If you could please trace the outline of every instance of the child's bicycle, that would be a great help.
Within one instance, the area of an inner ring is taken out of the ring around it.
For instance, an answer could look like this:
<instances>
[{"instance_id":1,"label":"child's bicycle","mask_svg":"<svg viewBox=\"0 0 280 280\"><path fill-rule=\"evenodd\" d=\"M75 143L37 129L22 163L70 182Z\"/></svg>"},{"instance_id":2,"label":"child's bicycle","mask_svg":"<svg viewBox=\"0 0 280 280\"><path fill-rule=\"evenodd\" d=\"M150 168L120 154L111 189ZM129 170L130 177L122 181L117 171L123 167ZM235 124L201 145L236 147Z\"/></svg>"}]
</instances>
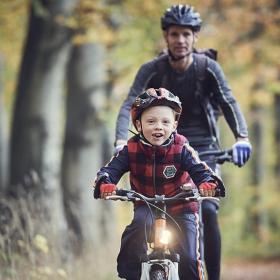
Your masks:
<instances>
[{"instance_id":1,"label":"child's bicycle","mask_svg":"<svg viewBox=\"0 0 280 280\"><path fill-rule=\"evenodd\" d=\"M171 253L169 249L169 245L171 234L168 230L166 220L168 216L176 224L174 219L170 215L166 213L166 206L169 204L180 201L201 201L205 199L220 200L215 197L201 197L198 192L192 190L184 191L172 197L166 197L163 195L156 195L153 197L147 197L134 191L128 190L117 190L115 195L109 196L105 199L128 201L134 202L141 201L145 202L154 216L153 237L151 241L146 236L147 243L149 243L151 251L142 257L142 267L140 280L179 280L178 269L178 264L180 260L179 254ZM156 210L152 212L152 207Z\"/></svg>"},{"instance_id":2,"label":"child's bicycle","mask_svg":"<svg viewBox=\"0 0 280 280\"><path fill-rule=\"evenodd\" d=\"M134 202L141 201L147 205L154 217L154 224L152 238L153 239L148 241L148 236L146 240L149 244L150 252L141 258L142 265L141 276L140 280L179 280L178 269L178 265L180 261L180 257L179 254L173 253L170 252L169 244L171 235L167 228L167 218L171 219L177 225L176 221L166 212L167 205L180 201L196 201L200 203L206 199L215 201L219 201L219 198L215 197L201 197L199 193L192 189L186 190L182 190L182 192L172 197L166 197L163 195L156 195L153 197L148 197L131 190L121 190L116 190L116 195L106 197L107 200L117 200ZM232 158L230 149L223 151L217 151L203 152L203 155L212 155L219 164L223 163L226 161L231 161ZM153 208L156 211L152 211Z\"/></svg>"}]
</instances>

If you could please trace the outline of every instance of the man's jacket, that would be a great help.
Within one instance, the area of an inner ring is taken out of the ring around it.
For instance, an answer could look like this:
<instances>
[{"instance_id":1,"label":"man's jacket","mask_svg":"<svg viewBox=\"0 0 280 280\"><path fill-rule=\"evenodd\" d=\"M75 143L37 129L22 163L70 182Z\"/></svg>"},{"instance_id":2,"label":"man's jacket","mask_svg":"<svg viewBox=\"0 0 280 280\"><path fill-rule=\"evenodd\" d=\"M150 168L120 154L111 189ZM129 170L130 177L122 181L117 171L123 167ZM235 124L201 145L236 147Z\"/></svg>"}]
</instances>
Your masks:
<instances>
[{"instance_id":1,"label":"man's jacket","mask_svg":"<svg viewBox=\"0 0 280 280\"><path fill-rule=\"evenodd\" d=\"M167 55L162 55L142 65L137 74L128 95L121 108L118 117L116 127L116 139L127 139L130 115L130 109L135 97L148 88L152 87L155 88L164 87L179 97L182 103L183 110L179 121L178 132L187 137L191 145L196 145L196 143L207 142L212 143L215 141L213 132L216 128L216 119L213 118L214 112L212 104L215 103L223 114L233 133L235 138L248 136L247 126L243 115L229 87L224 74L219 64L215 61L207 57L206 62L205 78L202 82L202 94L197 94L198 90L198 81L197 67L200 54L193 54L194 61L186 71L181 73L177 72L170 66Z\"/></svg>"}]
</instances>

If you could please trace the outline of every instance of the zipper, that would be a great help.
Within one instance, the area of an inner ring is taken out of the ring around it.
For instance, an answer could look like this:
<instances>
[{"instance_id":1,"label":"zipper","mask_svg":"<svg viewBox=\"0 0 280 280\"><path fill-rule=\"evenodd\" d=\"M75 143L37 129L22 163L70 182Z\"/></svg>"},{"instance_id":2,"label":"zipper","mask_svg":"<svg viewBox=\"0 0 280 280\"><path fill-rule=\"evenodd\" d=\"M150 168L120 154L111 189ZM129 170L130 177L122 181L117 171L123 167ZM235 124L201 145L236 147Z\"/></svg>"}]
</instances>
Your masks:
<instances>
[{"instance_id":1,"label":"zipper","mask_svg":"<svg viewBox=\"0 0 280 280\"><path fill-rule=\"evenodd\" d=\"M153 184L154 194L158 193L156 191L156 162L155 153L156 153L154 148L153 146L152 161L153 167L151 168L153 168L152 172L153 180Z\"/></svg>"}]
</instances>

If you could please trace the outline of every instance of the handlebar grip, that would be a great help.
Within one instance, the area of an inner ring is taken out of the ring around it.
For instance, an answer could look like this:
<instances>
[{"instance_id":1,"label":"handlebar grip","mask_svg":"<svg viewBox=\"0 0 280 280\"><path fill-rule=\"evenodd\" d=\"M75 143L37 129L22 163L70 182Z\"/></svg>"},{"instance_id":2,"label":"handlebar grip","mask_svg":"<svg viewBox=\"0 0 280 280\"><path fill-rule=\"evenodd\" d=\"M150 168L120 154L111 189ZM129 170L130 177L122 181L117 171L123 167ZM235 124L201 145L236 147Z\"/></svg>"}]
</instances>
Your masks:
<instances>
[{"instance_id":1,"label":"handlebar grip","mask_svg":"<svg viewBox=\"0 0 280 280\"><path fill-rule=\"evenodd\" d=\"M116 191L116 195L121 196L126 196L128 192L129 194L130 191L129 190L119 189L117 190Z\"/></svg>"}]
</instances>

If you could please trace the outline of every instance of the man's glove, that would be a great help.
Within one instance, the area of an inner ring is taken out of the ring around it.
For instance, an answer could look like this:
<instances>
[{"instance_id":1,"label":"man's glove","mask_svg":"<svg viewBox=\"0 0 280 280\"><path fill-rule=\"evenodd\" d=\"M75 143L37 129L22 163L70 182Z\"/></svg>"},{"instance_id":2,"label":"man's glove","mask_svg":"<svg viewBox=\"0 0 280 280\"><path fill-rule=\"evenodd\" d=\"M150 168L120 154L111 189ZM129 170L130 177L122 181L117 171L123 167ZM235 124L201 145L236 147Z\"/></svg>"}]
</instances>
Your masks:
<instances>
[{"instance_id":1,"label":"man's glove","mask_svg":"<svg viewBox=\"0 0 280 280\"><path fill-rule=\"evenodd\" d=\"M117 186L114 184L110 184L102 183L100 186L100 197L104 199L105 197L106 199L106 196L114 195L116 190L117 190Z\"/></svg>"},{"instance_id":2,"label":"man's glove","mask_svg":"<svg viewBox=\"0 0 280 280\"><path fill-rule=\"evenodd\" d=\"M217 184L213 182L203 182L203 183L199 185L199 191L202 196L208 196L213 197L215 196Z\"/></svg>"},{"instance_id":3,"label":"man's glove","mask_svg":"<svg viewBox=\"0 0 280 280\"><path fill-rule=\"evenodd\" d=\"M249 141L245 140L239 140L232 146L233 152L233 163L239 167L243 166L248 160L250 156L252 151L252 147Z\"/></svg>"}]
</instances>

